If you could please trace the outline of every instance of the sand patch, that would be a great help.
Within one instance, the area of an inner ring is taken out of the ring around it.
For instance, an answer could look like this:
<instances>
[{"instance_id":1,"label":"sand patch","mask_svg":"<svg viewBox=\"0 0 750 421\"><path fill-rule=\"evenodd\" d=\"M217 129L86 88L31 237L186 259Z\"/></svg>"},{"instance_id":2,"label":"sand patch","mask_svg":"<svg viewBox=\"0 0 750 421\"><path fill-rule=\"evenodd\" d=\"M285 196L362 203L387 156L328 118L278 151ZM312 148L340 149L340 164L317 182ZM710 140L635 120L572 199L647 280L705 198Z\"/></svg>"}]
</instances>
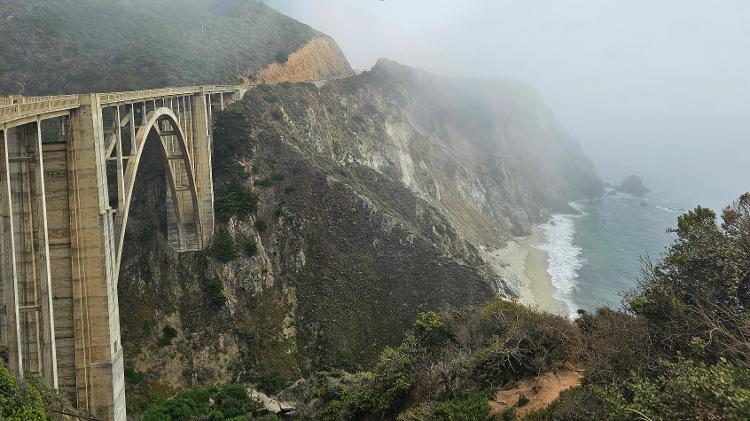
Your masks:
<instances>
[{"instance_id":1,"label":"sand patch","mask_svg":"<svg viewBox=\"0 0 750 421\"><path fill-rule=\"evenodd\" d=\"M549 372L534 378L521 380L514 388L499 390L490 402L492 416L499 416L508 408L514 407L516 411L516 418L520 419L531 411L545 408L551 403L563 392L571 388L580 386L583 375L583 371L571 366L567 366L555 372Z\"/></svg>"}]
</instances>

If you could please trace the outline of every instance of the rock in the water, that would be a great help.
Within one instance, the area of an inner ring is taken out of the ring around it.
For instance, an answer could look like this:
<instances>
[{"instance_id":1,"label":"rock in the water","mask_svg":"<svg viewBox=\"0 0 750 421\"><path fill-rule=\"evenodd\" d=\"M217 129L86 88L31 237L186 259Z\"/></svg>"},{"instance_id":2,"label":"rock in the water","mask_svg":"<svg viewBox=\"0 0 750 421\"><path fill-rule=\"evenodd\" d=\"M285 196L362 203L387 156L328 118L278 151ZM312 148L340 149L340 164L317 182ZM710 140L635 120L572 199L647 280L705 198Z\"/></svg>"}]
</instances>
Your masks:
<instances>
[{"instance_id":1,"label":"rock in the water","mask_svg":"<svg viewBox=\"0 0 750 421\"><path fill-rule=\"evenodd\" d=\"M639 196L649 192L650 190L644 186L641 178L635 175L630 175L625 178L617 188L618 191L625 193Z\"/></svg>"}]
</instances>

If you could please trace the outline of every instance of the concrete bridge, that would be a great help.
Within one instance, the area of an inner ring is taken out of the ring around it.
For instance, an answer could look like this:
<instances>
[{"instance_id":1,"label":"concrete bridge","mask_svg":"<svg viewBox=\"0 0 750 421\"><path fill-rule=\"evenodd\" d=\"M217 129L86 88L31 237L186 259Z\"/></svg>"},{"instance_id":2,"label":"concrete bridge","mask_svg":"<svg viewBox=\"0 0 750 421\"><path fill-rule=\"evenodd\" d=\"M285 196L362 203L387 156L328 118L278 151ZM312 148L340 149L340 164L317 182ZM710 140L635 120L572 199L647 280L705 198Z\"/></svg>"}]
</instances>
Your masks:
<instances>
[{"instance_id":1,"label":"concrete bridge","mask_svg":"<svg viewBox=\"0 0 750 421\"><path fill-rule=\"evenodd\" d=\"M205 249L213 236L214 222L211 162L212 112L244 96L245 86L207 86L109 93L43 97L0 97L0 340L8 356L10 370L18 376L36 374L76 405L106 420L125 420L125 391L117 290L118 275L131 197L146 142L158 142L167 170L167 210L169 243L180 252Z\"/></svg>"}]
</instances>

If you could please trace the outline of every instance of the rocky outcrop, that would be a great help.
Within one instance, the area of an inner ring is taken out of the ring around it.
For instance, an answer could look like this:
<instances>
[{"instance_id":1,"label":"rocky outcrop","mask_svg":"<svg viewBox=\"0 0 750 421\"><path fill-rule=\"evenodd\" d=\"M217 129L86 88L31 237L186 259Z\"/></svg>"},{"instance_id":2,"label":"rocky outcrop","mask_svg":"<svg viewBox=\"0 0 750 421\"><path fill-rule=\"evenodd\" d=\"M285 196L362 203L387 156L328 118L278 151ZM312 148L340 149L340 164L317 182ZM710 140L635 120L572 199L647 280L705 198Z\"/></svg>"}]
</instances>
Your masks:
<instances>
[{"instance_id":1,"label":"rocky outcrop","mask_svg":"<svg viewBox=\"0 0 750 421\"><path fill-rule=\"evenodd\" d=\"M333 40L327 37L319 37L312 40L299 50L289 55L285 60L281 59L280 62L274 62L258 73L257 78L261 82L274 84L284 82L320 81L342 78L353 75L353 70L338 46Z\"/></svg>"},{"instance_id":2,"label":"rocky outcrop","mask_svg":"<svg viewBox=\"0 0 750 421\"><path fill-rule=\"evenodd\" d=\"M637 196L642 196L651 191L643 184L642 179L636 175L630 175L623 179L623 180L617 188L618 191L629 194Z\"/></svg>"}]
</instances>

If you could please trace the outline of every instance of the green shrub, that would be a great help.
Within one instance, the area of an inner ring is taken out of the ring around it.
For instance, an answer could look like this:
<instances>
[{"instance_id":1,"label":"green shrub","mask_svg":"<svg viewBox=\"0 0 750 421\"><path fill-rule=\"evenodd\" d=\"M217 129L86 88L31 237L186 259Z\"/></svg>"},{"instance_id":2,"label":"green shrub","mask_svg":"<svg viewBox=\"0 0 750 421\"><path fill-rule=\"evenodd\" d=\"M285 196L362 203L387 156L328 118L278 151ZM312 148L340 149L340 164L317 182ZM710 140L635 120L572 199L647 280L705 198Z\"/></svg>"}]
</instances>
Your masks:
<instances>
[{"instance_id":1,"label":"green shrub","mask_svg":"<svg viewBox=\"0 0 750 421\"><path fill-rule=\"evenodd\" d=\"M283 173L275 171L272 171L268 177L258 180L254 183L256 186L269 187L276 184L280 181L282 181L285 177Z\"/></svg>"},{"instance_id":2,"label":"green shrub","mask_svg":"<svg viewBox=\"0 0 750 421\"><path fill-rule=\"evenodd\" d=\"M352 371L355 367L352 356L351 350L347 347L342 347L337 351L336 358L336 365L341 368L348 371Z\"/></svg>"},{"instance_id":3,"label":"green shrub","mask_svg":"<svg viewBox=\"0 0 750 421\"><path fill-rule=\"evenodd\" d=\"M606 389L603 393L603 398L607 405L606 410L611 417L621 419L633 418L634 414L652 419L750 420L750 369L737 367L723 359L714 365L708 365L681 358L675 363L664 361L660 362L662 374L653 379L641 376L634 376L629 379L624 392L614 388Z\"/></svg>"},{"instance_id":4,"label":"green shrub","mask_svg":"<svg viewBox=\"0 0 750 421\"><path fill-rule=\"evenodd\" d=\"M0 394L0 419L14 421L43 421L47 419L47 415L43 403L42 394L35 383L19 384L18 380L10 374L2 360L0 360L0 389L3 393Z\"/></svg>"},{"instance_id":5,"label":"green shrub","mask_svg":"<svg viewBox=\"0 0 750 421\"><path fill-rule=\"evenodd\" d=\"M288 61L289 53L285 51L280 51L275 54L274 58L275 62L283 65L284 64Z\"/></svg>"},{"instance_id":6,"label":"green shrub","mask_svg":"<svg viewBox=\"0 0 750 421\"><path fill-rule=\"evenodd\" d=\"M215 114L213 133L213 150L212 161L215 180L225 183L241 182L247 177L240 163L240 159L249 156L255 143L252 136L252 123L248 113L242 110L229 109L225 111L220 111Z\"/></svg>"},{"instance_id":7,"label":"green shrub","mask_svg":"<svg viewBox=\"0 0 750 421\"><path fill-rule=\"evenodd\" d=\"M157 401L149 406L144 413L143 421L172 421L192 419L201 420L249 420L263 411L263 404L249 397L247 389L241 385L226 385L216 387L216 386L186 390L170 399Z\"/></svg>"},{"instance_id":8,"label":"green shrub","mask_svg":"<svg viewBox=\"0 0 750 421\"><path fill-rule=\"evenodd\" d=\"M214 206L216 214L219 220L223 221L227 221L234 216L242 218L257 211L259 202L259 197L257 193L251 190L240 183L234 183L222 188L217 192Z\"/></svg>"},{"instance_id":9,"label":"green shrub","mask_svg":"<svg viewBox=\"0 0 750 421\"><path fill-rule=\"evenodd\" d=\"M156 326L157 325L155 321L151 320L144 320L142 325L143 331L145 335L150 335L153 330Z\"/></svg>"},{"instance_id":10,"label":"green shrub","mask_svg":"<svg viewBox=\"0 0 750 421\"><path fill-rule=\"evenodd\" d=\"M369 264L371 260L370 256L366 255L360 255L358 258L359 263L363 265L367 265Z\"/></svg>"},{"instance_id":11,"label":"green shrub","mask_svg":"<svg viewBox=\"0 0 750 421\"><path fill-rule=\"evenodd\" d=\"M124 367L124 374L126 382L130 384L138 384L142 382L146 374L136 371L133 367Z\"/></svg>"},{"instance_id":12,"label":"green shrub","mask_svg":"<svg viewBox=\"0 0 750 421\"><path fill-rule=\"evenodd\" d=\"M253 239L249 239L245 241L244 246L244 250L245 254L249 257L255 256L257 253L258 247L257 242Z\"/></svg>"},{"instance_id":13,"label":"green shrub","mask_svg":"<svg viewBox=\"0 0 750 421\"><path fill-rule=\"evenodd\" d=\"M287 185L284 189L284 193L286 194L290 194L294 192L296 189L296 187L292 185Z\"/></svg>"},{"instance_id":14,"label":"green shrub","mask_svg":"<svg viewBox=\"0 0 750 421\"><path fill-rule=\"evenodd\" d=\"M214 279L209 282L208 289L210 298L213 303L219 306L223 306L227 301L227 299L224 293L222 284L218 279Z\"/></svg>"},{"instance_id":15,"label":"green shrub","mask_svg":"<svg viewBox=\"0 0 750 421\"><path fill-rule=\"evenodd\" d=\"M262 390L266 392L271 394L275 394L279 392L289 385L290 381L282 376L279 372L274 371L274 372L265 373L261 374L259 381L258 387Z\"/></svg>"},{"instance_id":16,"label":"green shrub","mask_svg":"<svg viewBox=\"0 0 750 421\"><path fill-rule=\"evenodd\" d=\"M489 400L491 393L481 392L477 392L466 397L438 403L435 405L434 414L432 419L442 421L474 421L491 420Z\"/></svg>"},{"instance_id":17,"label":"green shrub","mask_svg":"<svg viewBox=\"0 0 750 421\"><path fill-rule=\"evenodd\" d=\"M234 260L237 256L237 252L233 240L228 231L221 229L216 233L213 244L213 251L215 256L221 261L226 263Z\"/></svg>"},{"instance_id":18,"label":"green shrub","mask_svg":"<svg viewBox=\"0 0 750 421\"><path fill-rule=\"evenodd\" d=\"M266 221L262 219L257 219L255 222L255 228L256 228L258 232L264 232L268 227L268 225Z\"/></svg>"},{"instance_id":19,"label":"green shrub","mask_svg":"<svg viewBox=\"0 0 750 421\"><path fill-rule=\"evenodd\" d=\"M178 332L175 328L169 325L165 325L162 330L162 335L159 339L157 343L160 347L164 347L168 346L172 344L172 340L176 337Z\"/></svg>"},{"instance_id":20,"label":"green shrub","mask_svg":"<svg viewBox=\"0 0 750 421\"><path fill-rule=\"evenodd\" d=\"M257 174L261 172L262 170L262 165L260 161L256 159L255 159L252 164L252 172L255 174Z\"/></svg>"}]
</instances>

